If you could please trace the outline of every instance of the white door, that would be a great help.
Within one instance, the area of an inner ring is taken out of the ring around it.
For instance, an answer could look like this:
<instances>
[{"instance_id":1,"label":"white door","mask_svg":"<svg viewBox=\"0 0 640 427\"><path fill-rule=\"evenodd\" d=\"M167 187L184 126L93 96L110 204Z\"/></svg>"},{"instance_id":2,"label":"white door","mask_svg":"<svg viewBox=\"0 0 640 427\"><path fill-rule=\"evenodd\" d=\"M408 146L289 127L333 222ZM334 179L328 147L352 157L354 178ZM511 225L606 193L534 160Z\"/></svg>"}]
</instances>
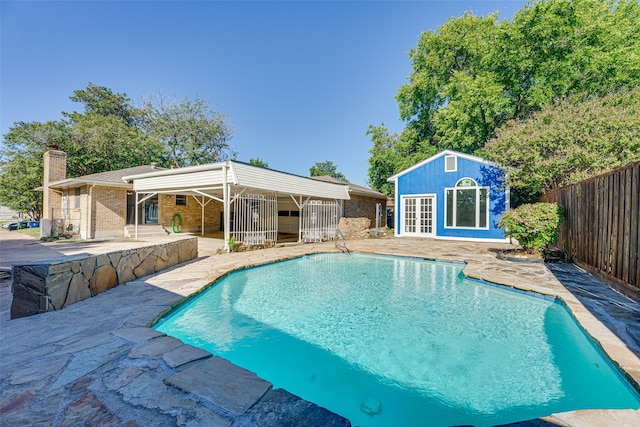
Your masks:
<instances>
[{"instance_id":1,"label":"white door","mask_svg":"<svg viewBox=\"0 0 640 427\"><path fill-rule=\"evenodd\" d=\"M425 237L434 236L435 214L434 216L435 196L404 196L402 206L403 211L402 224L402 235L411 235Z\"/></svg>"}]
</instances>

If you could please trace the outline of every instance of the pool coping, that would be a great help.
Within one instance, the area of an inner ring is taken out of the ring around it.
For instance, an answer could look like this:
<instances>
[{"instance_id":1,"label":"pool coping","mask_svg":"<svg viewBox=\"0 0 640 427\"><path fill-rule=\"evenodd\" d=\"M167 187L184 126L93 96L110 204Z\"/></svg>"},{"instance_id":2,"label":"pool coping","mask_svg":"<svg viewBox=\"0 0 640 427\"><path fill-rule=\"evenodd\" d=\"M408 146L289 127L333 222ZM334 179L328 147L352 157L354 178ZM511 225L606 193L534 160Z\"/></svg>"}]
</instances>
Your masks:
<instances>
[{"instance_id":1,"label":"pool coping","mask_svg":"<svg viewBox=\"0 0 640 427\"><path fill-rule=\"evenodd\" d=\"M2 386L0 421L8 417L38 415L38 405L64 394L62 410L59 402L55 406L55 420L68 422L74 416L72 410L78 402L89 402L108 415L127 414L141 426L144 421L165 419L171 412L164 403L157 402L169 386L165 380L175 374L195 366L202 361L201 355L186 357L187 362L174 368L166 366L167 354L175 351L172 340L164 340L164 354L147 354L132 359L130 355L142 346L159 345L144 326L184 298L200 291L214 281L234 270L314 253L337 252L331 243L288 246L257 251L205 256L167 271L140 279L123 286L121 291L108 291L88 304L80 303L68 308L70 313L54 312L16 321L17 331L5 329L9 324L2 321L3 339L19 340L21 333L31 334L33 341L8 349L3 345L0 378ZM421 257L445 261L466 262L464 273L469 277L555 297L560 297L581 325L636 385L640 381L640 358L566 288L559 282L544 264L517 265L497 258L491 248L501 245L474 244L467 242L446 242L412 238L391 238L348 241L349 250L400 256ZM76 333L50 337L35 330L46 324L55 329L59 324L67 327L70 319L82 319L89 306L98 308L115 307L113 315L106 318L109 324L100 329L98 335L107 337L119 352L101 366L61 388L53 388L71 369L79 354L106 344L88 333L88 325L78 325ZM542 420L565 426L602 425L617 419L616 424L640 425L640 410L581 410L549 415ZM247 420L246 414L233 418L201 398L174 391L169 395L175 400L179 394L183 407L175 412L174 421L189 419L193 421L213 420L220 426ZM126 363L129 374L142 372L139 376L118 379L119 388L110 390L92 374L112 367ZM133 398L126 393L138 392L142 376L157 388L155 398L150 391L143 404L140 396ZM271 414L288 409L281 405L282 395L266 403L262 399L255 406L261 406ZM47 372L32 372L41 359L45 361L62 359L67 361L56 371L49 365ZM126 295L156 294L162 290L166 292L152 301L128 301ZM86 390L83 399L75 401L71 398L78 389ZM24 378L8 373L8 367L21 369ZM70 356L69 350L87 348ZM136 411L140 406L145 408L144 415ZM124 404L124 412L113 409ZM183 348L182 353L191 353Z\"/></svg>"}]
</instances>

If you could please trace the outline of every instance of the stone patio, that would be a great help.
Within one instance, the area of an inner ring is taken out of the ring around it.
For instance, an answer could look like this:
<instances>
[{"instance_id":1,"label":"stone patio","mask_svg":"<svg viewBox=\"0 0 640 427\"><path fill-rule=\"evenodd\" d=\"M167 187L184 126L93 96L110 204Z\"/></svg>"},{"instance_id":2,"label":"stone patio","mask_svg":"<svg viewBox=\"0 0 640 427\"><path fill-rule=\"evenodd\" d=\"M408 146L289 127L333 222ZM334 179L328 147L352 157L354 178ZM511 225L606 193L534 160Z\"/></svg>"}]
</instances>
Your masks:
<instances>
[{"instance_id":1,"label":"stone patio","mask_svg":"<svg viewBox=\"0 0 640 427\"><path fill-rule=\"evenodd\" d=\"M0 282L0 425L78 425L145 426L149 425L220 426L349 425L347 420L270 384L251 373L224 360L146 327L157 316L185 297L198 291L215 279L234 269L312 253L334 251L333 243L290 245L256 251L215 255L220 243L200 239L198 259L154 275L138 279L61 310L9 321L8 312L10 281ZM387 238L348 241L351 251L371 252L467 262L464 274L476 278L561 297L579 321L636 385L640 382L640 305L623 297L572 265L513 262L496 259L496 250L509 245L410 239ZM612 411L592 410L568 412L517 424L526 425L596 426L607 425L640 425L640 410ZM1 240L2 258L5 253L5 240ZM108 251L109 243L98 249Z\"/></svg>"}]
</instances>

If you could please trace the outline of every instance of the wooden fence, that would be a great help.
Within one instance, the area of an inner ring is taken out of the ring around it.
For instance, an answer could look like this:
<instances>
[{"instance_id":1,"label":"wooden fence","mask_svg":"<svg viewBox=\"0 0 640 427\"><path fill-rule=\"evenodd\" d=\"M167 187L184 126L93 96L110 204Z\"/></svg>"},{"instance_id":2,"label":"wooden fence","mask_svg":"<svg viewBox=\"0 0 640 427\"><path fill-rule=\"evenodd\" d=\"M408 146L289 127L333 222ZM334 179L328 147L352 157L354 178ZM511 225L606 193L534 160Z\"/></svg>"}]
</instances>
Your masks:
<instances>
[{"instance_id":1,"label":"wooden fence","mask_svg":"<svg viewBox=\"0 0 640 427\"><path fill-rule=\"evenodd\" d=\"M543 196L542 201L555 202L565 207L566 213L565 220L556 246L569 254L577 264L615 286L621 292L637 300L640 295L640 161L611 172L578 183L553 190Z\"/></svg>"}]
</instances>

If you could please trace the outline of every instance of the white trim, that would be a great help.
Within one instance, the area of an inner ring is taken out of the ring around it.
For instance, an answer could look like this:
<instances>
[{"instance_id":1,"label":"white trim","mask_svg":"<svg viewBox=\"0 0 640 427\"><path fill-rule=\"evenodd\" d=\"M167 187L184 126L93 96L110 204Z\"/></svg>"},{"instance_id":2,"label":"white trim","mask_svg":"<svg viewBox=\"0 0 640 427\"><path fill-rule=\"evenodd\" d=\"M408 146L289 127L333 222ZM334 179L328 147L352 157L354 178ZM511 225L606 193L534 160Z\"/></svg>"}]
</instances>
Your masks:
<instances>
[{"instance_id":1,"label":"white trim","mask_svg":"<svg viewBox=\"0 0 640 427\"><path fill-rule=\"evenodd\" d=\"M488 243L512 243L508 237L503 239L495 238L475 238L469 237L447 236L442 236L436 235L429 238L436 240L442 240L463 241L467 241L476 242L483 243L481 242ZM400 238L404 237L409 238L416 238L416 236L399 236Z\"/></svg>"},{"instance_id":2,"label":"white trim","mask_svg":"<svg viewBox=\"0 0 640 427\"><path fill-rule=\"evenodd\" d=\"M501 168L494 163L485 159L475 156L451 150L444 150L418 163L417 164L395 174L387 179L388 182L392 182L397 180L397 178L410 172L421 167L426 164L436 159L445 155L453 155L457 157L476 162L482 163L486 165L495 167L502 170Z\"/></svg>"},{"instance_id":3,"label":"white trim","mask_svg":"<svg viewBox=\"0 0 640 427\"><path fill-rule=\"evenodd\" d=\"M400 236L423 237L427 238L431 237L435 237L437 233L437 194L433 193L427 194L410 194L402 195L400 199L400 206L395 208L400 209L400 223L395 228L399 229ZM421 213L421 211L418 205L418 199L432 199L431 212L432 216L431 233L423 233L419 232L420 226L420 216L416 215L416 222L415 226L416 230L415 232L407 232L404 230L405 224L405 218L404 201L407 199L416 199L416 214Z\"/></svg>"},{"instance_id":4,"label":"white trim","mask_svg":"<svg viewBox=\"0 0 640 427\"><path fill-rule=\"evenodd\" d=\"M490 206L491 202L490 197L490 187L484 186L478 186L478 184L473 178L463 177L456 182L456 187L445 187L443 190L444 204L444 217L443 228L451 230L490 230ZM480 224L480 194L482 189L486 189L486 227L480 227L450 226L447 225L448 211L447 190L453 190L453 216L452 216L454 224L458 221L456 221L457 215L456 190L468 190L473 188L476 192L476 213L475 223ZM457 187L460 182L466 179L472 180L476 185L473 187Z\"/></svg>"},{"instance_id":5,"label":"white trim","mask_svg":"<svg viewBox=\"0 0 640 427\"><path fill-rule=\"evenodd\" d=\"M398 184L397 180L394 184L394 213L393 211L394 217L394 233L396 237L401 236L401 220L398 218L401 218L401 205L399 202Z\"/></svg>"}]
</instances>

